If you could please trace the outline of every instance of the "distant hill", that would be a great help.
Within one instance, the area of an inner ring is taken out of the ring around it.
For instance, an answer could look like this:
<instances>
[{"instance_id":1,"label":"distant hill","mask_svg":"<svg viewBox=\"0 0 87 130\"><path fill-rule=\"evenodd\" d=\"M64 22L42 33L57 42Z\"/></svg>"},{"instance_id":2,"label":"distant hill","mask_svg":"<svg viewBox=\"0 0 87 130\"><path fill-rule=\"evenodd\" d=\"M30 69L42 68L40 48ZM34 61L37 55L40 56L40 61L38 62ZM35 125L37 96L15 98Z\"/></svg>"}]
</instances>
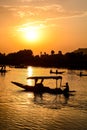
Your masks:
<instances>
[{"instance_id":1,"label":"distant hill","mask_svg":"<svg viewBox=\"0 0 87 130\"><path fill-rule=\"evenodd\" d=\"M83 54L87 54L87 48L80 48L72 52L76 53L83 52Z\"/></svg>"}]
</instances>

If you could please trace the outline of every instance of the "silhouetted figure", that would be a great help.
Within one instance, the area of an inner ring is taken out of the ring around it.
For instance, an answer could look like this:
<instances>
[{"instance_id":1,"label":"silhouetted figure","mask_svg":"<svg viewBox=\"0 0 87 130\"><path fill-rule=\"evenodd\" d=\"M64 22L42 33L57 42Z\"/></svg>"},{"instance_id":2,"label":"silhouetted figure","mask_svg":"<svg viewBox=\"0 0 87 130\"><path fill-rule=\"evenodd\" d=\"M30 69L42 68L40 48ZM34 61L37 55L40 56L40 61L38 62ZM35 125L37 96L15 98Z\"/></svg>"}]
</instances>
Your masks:
<instances>
[{"instance_id":1,"label":"silhouetted figure","mask_svg":"<svg viewBox=\"0 0 87 130\"><path fill-rule=\"evenodd\" d=\"M56 70L56 74L58 74L58 70Z\"/></svg>"},{"instance_id":2,"label":"silhouetted figure","mask_svg":"<svg viewBox=\"0 0 87 130\"><path fill-rule=\"evenodd\" d=\"M67 81L65 87L64 85L65 89L63 90L64 92L65 93L69 92L69 86Z\"/></svg>"},{"instance_id":3,"label":"silhouetted figure","mask_svg":"<svg viewBox=\"0 0 87 130\"><path fill-rule=\"evenodd\" d=\"M42 81L38 83L38 81L37 83L38 79L35 79L35 84L34 89L35 87L35 93L39 93L39 94L43 93L43 88L44 88L43 84L43 80L45 79L40 80Z\"/></svg>"},{"instance_id":4,"label":"silhouetted figure","mask_svg":"<svg viewBox=\"0 0 87 130\"><path fill-rule=\"evenodd\" d=\"M50 70L50 73L52 73L52 70Z\"/></svg>"},{"instance_id":5,"label":"silhouetted figure","mask_svg":"<svg viewBox=\"0 0 87 130\"><path fill-rule=\"evenodd\" d=\"M82 76L82 72L80 72L80 76Z\"/></svg>"}]
</instances>

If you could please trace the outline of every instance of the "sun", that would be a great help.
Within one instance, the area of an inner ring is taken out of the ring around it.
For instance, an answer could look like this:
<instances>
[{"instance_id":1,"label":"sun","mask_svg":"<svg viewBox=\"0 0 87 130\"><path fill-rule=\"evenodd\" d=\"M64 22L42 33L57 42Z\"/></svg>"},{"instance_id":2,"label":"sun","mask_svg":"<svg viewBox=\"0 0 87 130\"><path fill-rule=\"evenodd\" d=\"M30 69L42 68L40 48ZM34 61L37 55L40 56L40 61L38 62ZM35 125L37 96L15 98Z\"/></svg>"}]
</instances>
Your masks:
<instances>
[{"instance_id":1,"label":"sun","mask_svg":"<svg viewBox=\"0 0 87 130\"><path fill-rule=\"evenodd\" d=\"M33 43L34 42L38 42L41 38L40 28L37 26L26 26L24 27L20 27L17 29L18 33L22 40L23 38L23 41L27 42L31 43L29 42Z\"/></svg>"},{"instance_id":2,"label":"sun","mask_svg":"<svg viewBox=\"0 0 87 130\"><path fill-rule=\"evenodd\" d=\"M29 41L34 42L38 40L39 36L38 31L34 28L29 28L31 29L27 29L25 32L24 36L27 41Z\"/></svg>"}]
</instances>

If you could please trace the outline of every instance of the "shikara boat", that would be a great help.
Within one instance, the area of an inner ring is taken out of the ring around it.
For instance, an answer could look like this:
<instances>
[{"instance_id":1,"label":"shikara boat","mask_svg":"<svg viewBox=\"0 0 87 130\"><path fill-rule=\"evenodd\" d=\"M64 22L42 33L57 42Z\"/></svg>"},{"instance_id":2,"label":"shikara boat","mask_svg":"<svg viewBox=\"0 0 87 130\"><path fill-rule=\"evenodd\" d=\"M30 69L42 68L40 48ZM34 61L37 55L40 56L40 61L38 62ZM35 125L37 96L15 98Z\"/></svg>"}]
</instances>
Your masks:
<instances>
[{"instance_id":1,"label":"shikara boat","mask_svg":"<svg viewBox=\"0 0 87 130\"><path fill-rule=\"evenodd\" d=\"M45 93L58 94L62 94L66 95L70 93L70 92L74 92L76 91L71 91L67 92L63 91L60 87L57 87L57 80L60 79L61 81L62 77L60 76L50 76L52 77L48 76L35 76L37 77L33 76L35 77L28 77L28 79L34 79L35 80L35 85L33 86L25 85L18 82L11 81L13 82L10 82L26 90L27 91L33 92L36 93ZM49 78L53 79L51 78L56 79L56 88L52 88L44 86L43 85L41 81L41 83L37 83L36 81L39 79L43 80L44 79L51 79Z\"/></svg>"},{"instance_id":2,"label":"shikara boat","mask_svg":"<svg viewBox=\"0 0 87 130\"><path fill-rule=\"evenodd\" d=\"M52 89L48 87L46 87L39 83L35 86L31 86L22 84L17 82L12 82L14 81L10 82L26 90L27 91L33 92L36 93L49 93L58 94L62 94L62 90L59 88Z\"/></svg>"},{"instance_id":3,"label":"shikara boat","mask_svg":"<svg viewBox=\"0 0 87 130\"><path fill-rule=\"evenodd\" d=\"M50 70L50 74L63 74L65 72L63 71L57 71L59 70L54 71Z\"/></svg>"}]
</instances>

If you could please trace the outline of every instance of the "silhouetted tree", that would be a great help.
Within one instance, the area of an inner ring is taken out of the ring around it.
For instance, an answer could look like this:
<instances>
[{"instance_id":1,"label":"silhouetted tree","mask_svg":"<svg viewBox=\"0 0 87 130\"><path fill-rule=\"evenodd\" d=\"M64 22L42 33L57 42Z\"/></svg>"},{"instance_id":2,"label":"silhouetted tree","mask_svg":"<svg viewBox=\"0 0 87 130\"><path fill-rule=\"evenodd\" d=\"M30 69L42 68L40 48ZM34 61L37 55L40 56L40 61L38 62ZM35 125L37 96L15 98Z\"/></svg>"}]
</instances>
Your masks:
<instances>
[{"instance_id":1,"label":"silhouetted tree","mask_svg":"<svg viewBox=\"0 0 87 130\"><path fill-rule=\"evenodd\" d=\"M51 54L49 56L46 52L42 54L42 53L41 51L40 56L38 55L34 56L33 53L33 51L32 50L28 50L24 49L25 50L21 50L17 52L7 54L7 55L0 53L0 64L3 65L1 64L16 65L21 65L19 64L30 65L38 66L49 67L61 67L73 69L87 69L87 54L85 54L81 52L74 52L63 54L62 55L62 51L58 51L58 52L59 53L55 54L54 50L51 50Z\"/></svg>"},{"instance_id":2,"label":"silhouetted tree","mask_svg":"<svg viewBox=\"0 0 87 130\"><path fill-rule=\"evenodd\" d=\"M58 51L58 54L61 55L62 55L62 51Z\"/></svg>"},{"instance_id":3,"label":"silhouetted tree","mask_svg":"<svg viewBox=\"0 0 87 130\"><path fill-rule=\"evenodd\" d=\"M55 51L53 50L51 50L51 55L54 55L55 53Z\"/></svg>"}]
</instances>

